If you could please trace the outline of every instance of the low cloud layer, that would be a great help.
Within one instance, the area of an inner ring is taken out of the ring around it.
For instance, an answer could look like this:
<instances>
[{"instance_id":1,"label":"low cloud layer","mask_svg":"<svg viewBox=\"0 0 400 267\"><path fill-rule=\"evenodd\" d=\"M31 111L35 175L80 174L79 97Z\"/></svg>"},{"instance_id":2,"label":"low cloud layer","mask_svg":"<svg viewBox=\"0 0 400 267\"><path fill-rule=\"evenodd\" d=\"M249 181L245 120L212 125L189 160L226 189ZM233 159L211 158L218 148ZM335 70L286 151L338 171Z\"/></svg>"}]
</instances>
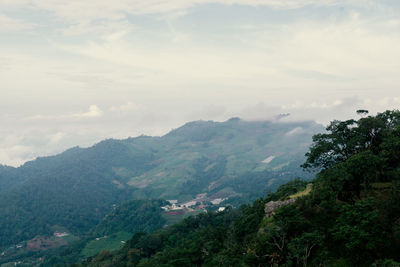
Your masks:
<instances>
[{"instance_id":1,"label":"low cloud layer","mask_svg":"<svg viewBox=\"0 0 400 267\"><path fill-rule=\"evenodd\" d=\"M236 5L256 7L268 7L282 9L294 9L306 6L329 6L354 5L358 6L373 5L377 6L374 1L344 0L149 0L145 1L135 0L117 0L112 2L104 0L77 0L63 1L41 0L1 0L0 7L11 9L15 9L26 8L43 10L55 13L59 17L68 21L101 19L105 18L110 19L119 19L124 17L128 14L136 15L161 14L188 10L203 5L209 4L232 5Z\"/></svg>"},{"instance_id":2,"label":"low cloud layer","mask_svg":"<svg viewBox=\"0 0 400 267\"><path fill-rule=\"evenodd\" d=\"M344 119L355 116L355 110L361 108L376 112L400 107L398 70L400 66L400 4L393 0L285 0L207 0L141 1L131 0L109 1L97 0L61 1L39 0L0 0L0 124L0 163L16 166L35 157L57 153L74 145L88 146L105 138L123 138L142 134L162 135L188 121L201 119L222 121L234 116L252 120L275 119L288 120L315 120L325 124L334 119Z\"/></svg>"},{"instance_id":3,"label":"low cloud layer","mask_svg":"<svg viewBox=\"0 0 400 267\"><path fill-rule=\"evenodd\" d=\"M189 121L202 119L207 120L224 121L233 117L240 117L246 120L299 121L316 119L320 124L327 125L332 119L340 119L357 118L356 109L369 109L372 114L387 109L396 109L400 104L400 99L385 99L365 100L355 97L344 99L339 99L325 103L295 103L289 106L274 106L261 102L257 104L235 108L223 105L215 106L192 108L190 113L185 113L185 109L177 107L162 107L158 110L170 110L166 115L158 111L157 106L140 106L132 102L122 103L118 106L103 107L104 113L99 107L92 105L87 113L80 113L80 117L63 115L49 119L44 116L36 116L35 119L30 118L20 123L16 123L9 119L2 118L3 125L11 127L3 127L0 140L0 162L7 165L18 166L39 156L52 155L77 145L84 147L90 146L106 138L124 138L137 136L142 134L159 136L165 134L171 130L180 126ZM294 129L289 135L300 133L302 129Z\"/></svg>"}]
</instances>

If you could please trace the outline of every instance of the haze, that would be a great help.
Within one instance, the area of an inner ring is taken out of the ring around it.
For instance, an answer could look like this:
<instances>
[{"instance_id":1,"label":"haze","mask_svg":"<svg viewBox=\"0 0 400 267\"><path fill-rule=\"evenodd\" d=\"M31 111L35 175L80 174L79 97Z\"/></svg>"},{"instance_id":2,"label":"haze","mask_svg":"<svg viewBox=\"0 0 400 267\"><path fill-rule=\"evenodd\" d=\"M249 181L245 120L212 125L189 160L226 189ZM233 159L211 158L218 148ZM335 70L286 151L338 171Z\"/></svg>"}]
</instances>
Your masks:
<instances>
[{"instance_id":1,"label":"haze","mask_svg":"<svg viewBox=\"0 0 400 267\"><path fill-rule=\"evenodd\" d=\"M0 163L17 166L34 157L54 154L75 145L88 146L105 138L123 138L142 134L162 135L188 121L200 119L222 121L232 117L239 117L250 120L274 119L280 113L291 113L283 120L314 120L326 124L331 120L352 117L358 108L369 109L372 113L399 107L400 61L400 2L396 0L218 0L148 0L144 1L128 0L75 0L63 1L41 0L0 0Z\"/></svg>"}]
</instances>

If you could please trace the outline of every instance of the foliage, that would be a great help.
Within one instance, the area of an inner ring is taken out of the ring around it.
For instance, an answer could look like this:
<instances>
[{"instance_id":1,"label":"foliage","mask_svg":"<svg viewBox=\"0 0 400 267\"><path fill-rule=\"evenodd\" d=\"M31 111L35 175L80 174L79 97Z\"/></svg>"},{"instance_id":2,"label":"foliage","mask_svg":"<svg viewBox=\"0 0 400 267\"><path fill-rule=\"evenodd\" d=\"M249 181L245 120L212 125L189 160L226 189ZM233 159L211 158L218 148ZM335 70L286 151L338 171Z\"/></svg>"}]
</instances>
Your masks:
<instances>
[{"instance_id":1,"label":"foliage","mask_svg":"<svg viewBox=\"0 0 400 267\"><path fill-rule=\"evenodd\" d=\"M271 201L284 200L288 198L292 195L300 191L301 191L305 190L308 183L305 181L298 179L298 178L288 182L285 184L280 186L274 193L270 193L267 197L266 201Z\"/></svg>"},{"instance_id":2,"label":"foliage","mask_svg":"<svg viewBox=\"0 0 400 267\"><path fill-rule=\"evenodd\" d=\"M358 120L336 121L328 126L327 133L316 135L304 166L308 168L317 168L321 171L314 180L311 192L298 198L294 204L287 204L275 210L273 217L267 218L264 213L264 204L268 201L283 200L305 188L307 182L296 180L284 185L265 199L256 200L251 206L243 206L238 209L229 209L220 213L209 213L189 218L176 225L149 235L144 233L136 234L121 250L110 253L103 253L83 263L86 266L398 266L400 243L400 168L399 152L400 132L400 111L390 111L366 117L367 112L363 111L364 117Z\"/></svg>"},{"instance_id":3,"label":"foliage","mask_svg":"<svg viewBox=\"0 0 400 267\"><path fill-rule=\"evenodd\" d=\"M110 235L98 238L95 239L88 242L83 249L81 253L85 258L96 255L102 251L104 250L111 251L121 248L123 246L123 242L128 240L132 237L132 233L122 232L117 232Z\"/></svg>"},{"instance_id":4,"label":"foliage","mask_svg":"<svg viewBox=\"0 0 400 267\"><path fill-rule=\"evenodd\" d=\"M93 233L95 235L101 236L119 232L127 232L131 233L140 232L145 232L149 233L163 226L166 221L162 216L162 206L167 205L167 202L162 200L132 200L123 203L123 204L117 207L109 214L94 228Z\"/></svg>"},{"instance_id":5,"label":"foliage","mask_svg":"<svg viewBox=\"0 0 400 267\"><path fill-rule=\"evenodd\" d=\"M302 160L305 149L304 143L311 141L311 135L321 128L313 122L283 123L261 122L248 122L236 119L225 122L195 122L189 123L161 137L151 137L143 136L121 140L106 140L88 148L72 148L56 156L38 158L18 168L0 166L0 249L32 239L36 236L50 236L54 233L53 226L60 225L73 234L82 238L110 212L114 206L131 199L169 199L190 200L200 193L206 193L210 196L226 194L222 197L236 198L230 202L237 206L244 202L249 202L264 195L268 188L272 190L289 179L303 175L297 166L291 163ZM274 161L266 165L259 162L273 153L278 155ZM288 136L284 134L298 127L304 129L298 134ZM250 184L248 178L253 177Z\"/></svg>"}]
</instances>

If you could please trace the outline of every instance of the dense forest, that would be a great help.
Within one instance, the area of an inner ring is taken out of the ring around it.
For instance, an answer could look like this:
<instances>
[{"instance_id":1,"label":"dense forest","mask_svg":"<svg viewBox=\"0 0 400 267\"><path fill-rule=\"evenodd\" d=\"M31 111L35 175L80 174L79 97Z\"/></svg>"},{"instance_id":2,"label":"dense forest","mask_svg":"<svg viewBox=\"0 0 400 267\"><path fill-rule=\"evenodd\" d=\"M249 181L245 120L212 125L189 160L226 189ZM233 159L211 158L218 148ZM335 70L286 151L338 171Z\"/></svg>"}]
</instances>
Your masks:
<instances>
[{"instance_id":1,"label":"dense forest","mask_svg":"<svg viewBox=\"0 0 400 267\"><path fill-rule=\"evenodd\" d=\"M0 261L0 265L8 263L21 262L20 266L45 266L64 265L83 260L90 256L94 255L105 249L112 250L120 248L124 242L138 232L142 232L151 233L156 230L161 228L165 225L166 220L163 216L163 211L161 207L168 203L163 200L130 200L118 205L114 205L112 211L108 214L94 227L79 237L69 234L61 238L57 238L53 236L41 239L49 244L51 242L55 245L46 249L32 249L24 251L22 248L18 250L14 249L9 250L5 249L5 255L1 255ZM59 226L55 231L61 232L67 230ZM65 241L60 247L56 245L63 240L68 240L68 245Z\"/></svg>"},{"instance_id":2,"label":"dense forest","mask_svg":"<svg viewBox=\"0 0 400 267\"><path fill-rule=\"evenodd\" d=\"M335 121L331 122L324 133L315 135L303 167L319 171L312 183L312 187L305 182L297 180L280 187L276 192L238 209L228 209L222 212L211 212L187 219L176 225L151 233L136 233L121 250L114 252L104 251L82 263L76 265L94 266L299 266L400 266L400 234L400 112L396 110L380 113L375 116L368 116L367 111L360 110L361 118L357 120ZM265 204L273 201L284 200L295 197L296 201L274 210L271 217L265 215Z\"/></svg>"},{"instance_id":3,"label":"dense forest","mask_svg":"<svg viewBox=\"0 0 400 267\"><path fill-rule=\"evenodd\" d=\"M161 207L167 204L167 202L163 200L130 200L117 207L100 222L94 229L92 234L98 235L105 235L117 232L123 231L131 233L140 232L145 232L149 233L163 226L167 221L161 216L162 212Z\"/></svg>"},{"instance_id":4,"label":"dense forest","mask_svg":"<svg viewBox=\"0 0 400 267\"><path fill-rule=\"evenodd\" d=\"M298 176L306 178L313 176L301 171L297 163L303 160L307 145L311 143L311 136L322 127L314 122L283 123L263 121L249 122L238 119L232 119L225 122L199 121L188 123L161 137L142 136L120 140L107 139L89 148L74 147L58 155L38 158L17 168L0 165L0 251L26 243L38 236L49 238L59 228L79 238L86 236L104 217L112 211L114 205L120 205L126 201L134 199L176 199L182 202L194 200L198 194L205 194L208 202L217 199L226 199L224 205L238 205L244 202L250 202L285 182ZM263 159L274 155L272 162L263 163ZM249 179L263 184L252 186L248 183ZM0 256L0 262L5 259Z\"/></svg>"},{"instance_id":5,"label":"dense forest","mask_svg":"<svg viewBox=\"0 0 400 267\"><path fill-rule=\"evenodd\" d=\"M168 203L163 200L130 200L114 208L113 211L106 215L100 223L79 240L66 247L64 247L44 253L46 259L45 262L39 262L39 265L51 266L65 264L84 259L88 256L86 254L89 247L95 245L95 251L98 250L97 253L102 249L102 245L110 247L110 243L116 238L117 244L121 241L117 239L126 236L130 237L137 232L151 233L156 230L162 228L166 222L162 215L163 210L160 208ZM108 240L104 242L95 241L102 237L106 236Z\"/></svg>"}]
</instances>

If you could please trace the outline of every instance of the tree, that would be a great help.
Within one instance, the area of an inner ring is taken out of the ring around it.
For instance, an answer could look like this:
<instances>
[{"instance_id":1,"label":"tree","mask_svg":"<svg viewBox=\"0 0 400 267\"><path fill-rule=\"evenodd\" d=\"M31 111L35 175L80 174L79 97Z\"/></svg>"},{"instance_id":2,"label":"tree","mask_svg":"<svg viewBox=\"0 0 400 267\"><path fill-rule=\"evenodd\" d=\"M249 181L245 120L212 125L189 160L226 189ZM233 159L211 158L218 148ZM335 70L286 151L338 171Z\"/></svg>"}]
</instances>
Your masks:
<instances>
[{"instance_id":1,"label":"tree","mask_svg":"<svg viewBox=\"0 0 400 267\"><path fill-rule=\"evenodd\" d=\"M356 135L354 128L356 125L356 120L338 121L336 120L331 122L326 129L329 133L317 134L313 136L313 143L308 153L306 153L307 160L302 166L305 168L321 168L326 169L333 166L335 163L343 162L356 152L355 149L354 139Z\"/></svg>"},{"instance_id":2,"label":"tree","mask_svg":"<svg viewBox=\"0 0 400 267\"><path fill-rule=\"evenodd\" d=\"M303 267L308 265L308 259L310 258L311 254L316 248L316 247L321 245L323 238L323 237L319 232L315 231L307 233L307 232L302 234L301 236L293 238L289 244L288 244L290 256L295 259L298 265L302 263Z\"/></svg>"},{"instance_id":3,"label":"tree","mask_svg":"<svg viewBox=\"0 0 400 267\"><path fill-rule=\"evenodd\" d=\"M343 252L348 254L347 256L354 259L356 264L369 258L376 258L376 253L388 247L389 238L387 238L388 234L385 230L380 220L378 211L375 208L374 201L370 199L358 201L355 205L344 205L338 218L334 226L329 230L333 237L338 243L339 247L343 246Z\"/></svg>"},{"instance_id":4,"label":"tree","mask_svg":"<svg viewBox=\"0 0 400 267\"><path fill-rule=\"evenodd\" d=\"M339 163L344 162L355 154L364 151L369 150L375 155L379 153L380 149L380 145L389 134L400 126L400 111L394 110L379 113L375 116L370 116L362 118L357 121L352 119L344 121L340 121L336 120L330 123L326 129L328 133L318 134L313 136L313 142L309 152L305 154L307 158L302 167L307 168L327 169ZM366 114L364 110L362 113Z\"/></svg>"}]
</instances>

